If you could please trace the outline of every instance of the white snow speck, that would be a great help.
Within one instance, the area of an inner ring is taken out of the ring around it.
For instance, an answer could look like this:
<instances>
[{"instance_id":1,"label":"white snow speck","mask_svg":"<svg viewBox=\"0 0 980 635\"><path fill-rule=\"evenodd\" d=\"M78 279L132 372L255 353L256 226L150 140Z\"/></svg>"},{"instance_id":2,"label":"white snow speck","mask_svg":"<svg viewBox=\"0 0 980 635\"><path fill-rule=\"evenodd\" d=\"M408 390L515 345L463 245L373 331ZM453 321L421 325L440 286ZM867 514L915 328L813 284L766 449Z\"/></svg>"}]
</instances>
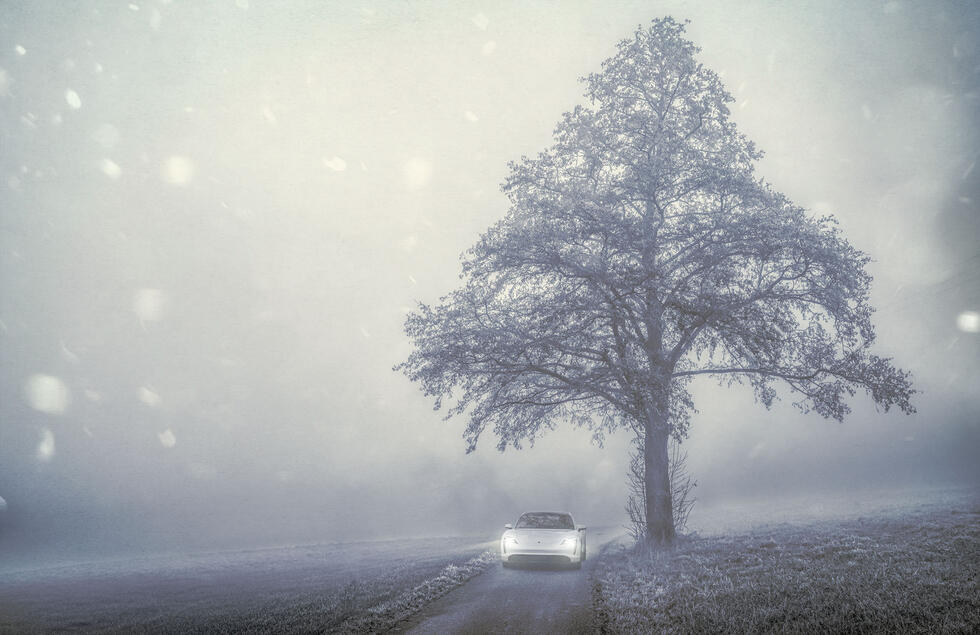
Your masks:
<instances>
[{"instance_id":1,"label":"white snow speck","mask_svg":"<svg viewBox=\"0 0 980 635\"><path fill-rule=\"evenodd\" d=\"M328 168L334 171L340 172L345 170L347 166L347 162L343 159L337 156L335 156L329 159L323 159L323 164Z\"/></svg>"},{"instance_id":2,"label":"white snow speck","mask_svg":"<svg viewBox=\"0 0 980 635\"><path fill-rule=\"evenodd\" d=\"M155 8L153 8L149 22L150 28L157 32L160 28L162 20L162 16L159 10Z\"/></svg>"},{"instance_id":3,"label":"white snow speck","mask_svg":"<svg viewBox=\"0 0 980 635\"><path fill-rule=\"evenodd\" d=\"M70 402L70 391L63 381L59 377L43 374L33 374L28 379L25 386L25 395L28 402L35 410L49 414L61 414L66 411Z\"/></svg>"},{"instance_id":4,"label":"white snow speck","mask_svg":"<svg viewBox=\"0 0 980 635\"><path fill-rule=\"evenodd\" d=\"M6 70L0 67L0 97L8 96L11 83L10 77Z\"/></svg>"},{"instance_id":5,"label":"white snow speck","mask_svg":"<svg viewBox=\"0 0 980 635\"><path fill-rule=\"evenodd\" d=\"M236 0L235 4L239 8L243 10L248 10L249 6L249 0Z\"/></svg>"},{"instance_id":6,"label":"white snow speck","mask_svg":"<svg viewBox=\"0 0 980 635\"><path fill-rule=\"evenodd\" d=\"M178 156L171 156L163 163L162 174L165 181L173 185L180 186L184 186L190 183L193 179L195 170L195 163L186 157Z\"/></svg>"},{"instance_id":7,"label":"white snow speck","mask_svg":"<svg viewBox=\"0 0 980 635\"><path fill-rule=\"evenodd\" d=\"M100 124L92 134L92 138L100 145L107 150L113 148L119 140L120 136L119 130L110 124Z\"/></svg>"},{"instance_id":8,"label":"white snow speck","mask_svg":"<svg viewBox=\"0 0 980 635\"><path fill-rule=\"evenodd\" d=\"M971 174L975 167L976 161L972 161L969 165L965 170L961 178L965 179Z\"/></svg>"},{"instance_id":9,"label":"white snow speck","mask_svg":"<svg viewBox=\"0 0 980 635\"><path fill-rule=\"evenodd\" d=\"M63 121L63 119L60 113L57 113L53 115L51 119L51 123L55 126L56 126L60 125Z\"/></svg>"},{"instance_id":10,"label":"white snow speck","mask_svg":"<svg viewBox=\"0 0 980 635\"><path fill-rule=\"evenodd\" d=\"M750 460L754 460L763 454L766 448L766 442L759 442L753 447L749 453L748 458Z\"/></svg>"},{"instance_id":11,"label":"white snow speck","mask_svg":"<svg viewBox=\"0 0 980 635\"><path fill-rule=\"evenodd\" d=\"M121 170L120 166L110 159L106 158L100 162L100 169L108 178L115 180L119 178L121 174Z\"/></svg>"},{"instance_id":12,"label":"white snow speck","mask_svg":"<svg viewBox=\"0 0 980 635\"><path fill-rule=\"evenodd\" d=\"M139 398L141 402L150 407L155 407L161 403L161 397L156 392L145 386L141 386L139 390Z\"/></svg>"},{"instance_id":13,"label":"white snow speck","mask_svg":"<svg viewBox=\"0 0 980 635\"><path fill-rule=\"evenodd\" d=\"M3 497L0 497L0 512L6 511L7 507L7 503Z\"/></svg>"},{"instance_id":14,"label":"white snow speck","mask_svg":"<svg viewBox=\"0 0 980 635\"><path fill-rule=\"evenodd\" d=\"M99 392L92 389L87 389L83 392L85 396L90 402L97 403L101 402L102 396Z\"/></svg>"},{"instance_id":15,"label":"white snow speck","mask_svg":"<svg viewBox=\"0 0 980 635\"><path fill-rule=\"evenodd\" d=\"M18 44L14 48L15 52L20 56L24 56L27 52L24 46Z\"/></svg>"},{"instance_id":16,"label":"white snow speck","mask_svg":"<svg viewBox=\"0 0 980 635\"><path fill-rule=\"evenodd\" d=\"M413 235L409 235L400 240L398 244L401 249L407 252L412 252L416 246L418 242L417 237Z\"/></svg>"},{"instance_id":17,"label":"white snow speck","mask_svg":"<svg viewBox=\"0 0 980 635\"><path fill-rule=\"evenodd\" d=\"M128 5L129 9L135 12L140 10L140 7L137 5L132 3Z\"/></svg>"},{"instance_id":18,"label":"white snow speck","mask_svg":"<svg viewBox=\"0 0 980 635\"><path fill-rule=\"evenodd\" d=\"M428 183L432 174L432 166L427 160L417 157L408 161L403 167L403 176L405 184L410 190L419 190L425 187Z\"/></svg>"},{"instance_id":19,"label":"white snow speck","mask_svg":"<svg viewBox=\"0 0 980 635\"><path fill-rule=\"evenodd\" d=\"M497 45L495 41L491 40L486 42L482 47L482 54L486 56L493 54L496 49Z\"/></svg>"},{"instance_id":20,"label":"white snow speck","mask_svg":"<svg viewBox=\"0 0 980 635\"><path fill-rule=\"evenodd\" d=\"M96 74L100 74L102 73L104 69L103 65L97 62L93 65L93 70Z\"/></svg>"},{"instance_id":21,"label":"white snow speck","mask_svg":"<svg viewBox=\"0 0 980 635\"><path fill-rule=\"evenodd\" d=\"M42 432L41 440L37 448L36 455L38 460L46 462L50 460L55 455L55 441L53 433L50 429L44 428Z\"/></svg>"},{"instance_id":22,"label":"white snow speck","mask_svg":"<svg viewBox=\"0 0 980 635\"><path fill-rule=\"evenodd\" d=\"M471 19L472 23L479 29L484 31L488 28L489 20L486 15L481 12L474 15Z\"/></svg>"},{"instance_id":23,"label":"white snow speck","mask_svg":"<svg viewBox=\"0 0 980 635\"><path fill-rule=\"evenodd\" d=\"M413 285L417 285L418 283L417 279L413 276L412 275L408 275L408 279Z\"/></svg>"},{"instance_id":24,"label":"white snow speck","mask_svg":"<svg viewBox=\"0 0 980 635\"><path fill-rule=\"evenodd\" d=\"M474 123L479 121L479 117L474 113L468 110L464 112L464 116L467 120Z\"/></svg>"},{"instance_id":25,"label":"white snow speck","mask_svg":"<svg viewBox=\"0 0 980 635\"><path fill-rule=\"evenodd\" d=\"M176 442L176 438L174 434L170 428L169 428L162 432L157 435L161 444L166 448L171 448L175 446Z\"/></svg>"},{"instance_id":26,"label":"white snow speck","mask_svg":"<svg viewBox=\"0 0 980 635\"><path fill-rule=\"evenodd\" d=\"M277 125L278 121L276 115L269 106L264 106L262 113L265 118L269 123L273 125Z\"/></svg>"},{"instance_id":27,"label":"white snow speck","mask_svg":"<svg viewBox=\"0 0 980 635\"><path fill-rule=\"evenodd\" d=\"M65 359L71 363L76 364L80 361L78 356L72 351L71 351L64 342L61 343L62 355Z\"/></svg>"},{"instance_id":28,"label":"white snow speck","mask_svg":"<svg viewBox=\"0 0 980 635\"><path fill-rule=\"evenodd\" d=\"M361 325L360 330L360 331L363 337L367 338L371 337L370 333L366 327L362 326Z\"/></svg>"},{"instance_id":29,"label":"white snow speck","mask_svg":"<svg viewBox=\"0 0 980 635\"><path fill-rule=\"evenodd\" d=\"M980 313L973 311L964 311L959 314L956 321L957 327L960 330L967 333L976 333L980 332Z\"/></svg>"},{"instance_id":30,"label":"white snow speck","mask_svg":"<svg viewBox=\"0 0 980 635\"><path fill-rule=\"evenodd\" d=\"M871 109L867 104L863 104L861 108L863 117L867 121L873 121L874 117L873 111Z\"/></svg>"},{"instance_id":31,"label":"white snow speck","mask_svg":"<svg viewBox=\"0 0 980 635\"><path fill-rule=\"evenodd\" d=\"M69 88L65 92L65 99L70 108L76 110L81 108L82 103L80 98L78 94L73 90Z\"/></svg>"},{"instance_id":32,"label":"white snow speck","mask_svg":"<svg viewBox=\"0 0 980 635\"><path fill-rule=\"evenodd\" d=\"M161 289L145 288L141 288L135 293L133 303L133 310L141 321L158 321L162 319L166 302L166 298L164 293Z\"/></svg>"}]
</instances>

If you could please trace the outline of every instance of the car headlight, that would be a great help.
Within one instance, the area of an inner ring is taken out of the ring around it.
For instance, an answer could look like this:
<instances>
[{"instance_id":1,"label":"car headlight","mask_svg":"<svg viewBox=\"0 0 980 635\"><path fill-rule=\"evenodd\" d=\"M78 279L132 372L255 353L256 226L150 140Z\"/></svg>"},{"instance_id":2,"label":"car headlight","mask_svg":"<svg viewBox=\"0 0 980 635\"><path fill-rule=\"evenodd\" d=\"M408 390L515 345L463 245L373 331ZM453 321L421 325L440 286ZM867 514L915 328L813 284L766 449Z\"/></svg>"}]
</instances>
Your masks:
<instances>
[{"instance_id":1,"label":"car headlight","mask_svg":"<svg viewBox=\"0 0 980 635\"><path fill-rule=\"evenodd\" d=\"M504 538L505 545L506 544L511 545L515 545L519 544L519 542L516 537L510 536L508 536Z\"/></svg>"}]
</instances>

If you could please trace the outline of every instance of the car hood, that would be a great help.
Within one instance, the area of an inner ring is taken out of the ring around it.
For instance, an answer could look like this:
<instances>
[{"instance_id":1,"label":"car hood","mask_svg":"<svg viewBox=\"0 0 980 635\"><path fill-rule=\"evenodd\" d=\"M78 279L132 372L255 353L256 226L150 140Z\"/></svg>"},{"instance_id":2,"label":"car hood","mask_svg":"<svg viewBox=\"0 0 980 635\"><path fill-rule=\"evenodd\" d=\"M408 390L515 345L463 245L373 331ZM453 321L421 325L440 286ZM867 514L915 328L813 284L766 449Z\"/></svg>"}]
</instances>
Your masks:
<instances>
[{"instance_id":1,"label":"car hood","mask_svg":"<svg viewBox=\"0 0 980 635\"><path fill-rule=\"evenodd\" d=\"M515 537L520 545L535 545L540 541L542 547L558 546L565 538L575 538L577 533L575 530L549 529L515 529L507 532L507 535Z\"/></svg>"}]
</instances>

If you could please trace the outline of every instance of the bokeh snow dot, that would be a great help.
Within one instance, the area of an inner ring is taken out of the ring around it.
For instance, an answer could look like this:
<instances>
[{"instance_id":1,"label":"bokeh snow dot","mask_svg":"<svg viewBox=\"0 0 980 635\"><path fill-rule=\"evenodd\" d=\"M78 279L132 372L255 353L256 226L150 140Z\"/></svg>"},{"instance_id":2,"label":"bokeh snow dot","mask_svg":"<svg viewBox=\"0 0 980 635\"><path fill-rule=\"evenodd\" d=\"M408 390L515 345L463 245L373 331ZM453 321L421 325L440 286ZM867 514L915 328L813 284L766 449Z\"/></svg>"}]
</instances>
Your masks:
<instances>
[{"instance_id":1,"label":"bokeh snow dot","mask_svg":"<svg viewBox=\"0 0 980 635\"><path fill-rule=\"evenodd\" d=\"M80 97L77 92L69 88L65 93L65 99L70 108L74 110L80 109L82 104Z\"/></svg>"},{"instance_id":2,"label":"bokeh snow dot","mask_svg":"<svg viewBox=\"0 0 980 635\"><path fill-rule=\"evenodd\" d=\"M957 317L956 323L959 330L968 333L976 333L980 332L980 313L973 311L966 311L959 314Z\"/></svg>"},{"instance_id":3,"label":"bokeh snow dot","mask_svg":"<svg viewBox=\"0 0 980 635\"><path fill-rule=\"evenodd\" d=\"M118 143L120 136L118 129L110 124L100 124L93 133L92 137L97 143L107 150L112 149Z\"/></svg>"},{"instance_id":4,"label":"bokeh snow dot","mask_svg":"<svg viewBox=\"0 0 980 635\"><path fill-rule=\"evenodd\" d=\"M53 433L50 429L45 428L42 431L41 439L37 448L36 455L37 459L41 461L48 461L55 455L55 441Z\"/></svg>"},{"instance_id":5,"label":"bokeh snow dot","mask_svg":"<svg viewBox=\"0 0 980 635\"><path fill-rule=\"evenodd\" d=\"M328 168L335 171L344 171L347 166L347 162L343 159L339 157L335 156L329 159L323 159L323 164Z\"/></svg>"},{"instance_id":6,"label":"bokeh snow dot","mask_svg":"<svg viewBox=\"0 0 980 635\"><path fill-rule=\"evenodd\" d=\"M188 184L193 180L195 171L195 165L193 161L186 157L178 156L171 156L163 163L162 175L165 181L173 185L180 186L184 186Z\"/></svg>"},{"instance_id":7,"label":"bokeh snow dot","mask_svg":"<svg viewBox=\"0 0 980 635\"><path fill-rule=\"evenodd\" d=\"M432 168L430 163L424 159L420 158L413 158L406 163L403 168L403 174L405 183L408 188L412 190L418 190L424 188L428 183L432 174Z\"/></svg>"},{"instance_id":8,"label":"bokeh snow dot","mask_svg":"<svg viewBox=\"0 0 980 635\"><path fill-rule=\"evenodd\" d=\"M167 448L171 448L175 446L176 442L176 438L172 430L168 428L164 431L158 434L159 441L163 446Z\"/></svg>"},{"instance_id":9,"label":"bokeh snow dot","mask_svg":"<svg viewBox=\"0 0 980 635\"><path fill-rule=\"evenodd\" d=\"M120 166L110 159L106 158L100 162L100 169L108 178L115 180L119 178L121 174L121 170Z\"/></svg>"},{"instance_id":10,"label":"bokeh snow dot","mask_svg":"<svg viewBox=\"0 0 980 635\"><path fill-rule=\"evenodd\" d=\"M135 294L133 304L133 309L140 320L144 322L153 321L158 321L162 319L166 302L166 297L162 290L150 288L144 288L138 290Z\"/></svg>"},{"instance_id":11,"label":"bokeh snow dot","mask_svg":"<svg viewBox=\"0 0 980 635\"><path fill-rule=\"evenodd\" d=\"M44 374L34 374L29 377L25 386L25 392L28 403L36 410L50 414L61 414L67 409L70 402L70 391L63 381L57 377Z\"/></svg>"},{"instance_id":12,"label":"bokeh snow dot","mask_svg":"<svg viewBox=\"0 0 980 635\"><path fill-rule=\"evenodd\" d=\"M141 402L150 407L155 407L160 404L161 400L159 394L147 387L144 386L139 388L139 397Z\"/></svg>"}]
</instances>

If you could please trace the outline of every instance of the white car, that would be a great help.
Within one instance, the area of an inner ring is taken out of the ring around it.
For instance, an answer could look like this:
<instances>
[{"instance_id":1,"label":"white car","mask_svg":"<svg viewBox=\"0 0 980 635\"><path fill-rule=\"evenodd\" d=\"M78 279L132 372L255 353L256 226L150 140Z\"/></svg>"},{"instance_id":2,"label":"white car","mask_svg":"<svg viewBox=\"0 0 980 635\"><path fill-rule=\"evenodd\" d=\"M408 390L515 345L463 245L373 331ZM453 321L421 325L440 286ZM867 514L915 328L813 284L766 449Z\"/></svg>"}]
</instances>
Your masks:
<instances>
[{"instance_id":1,"label":"white car","mask_svg":"<svg viewBox=\"0 0 980 635\"><path fill-rule=\"evenodd\" d=\"M528 512L521 515L515 525L507 524L501 538L500 551L503 566L508 568L513 565L524 563L567 564L579 569L586 558L586 526L575 526L571 514L563 512Z\"/></svg>"}]
</instances>

